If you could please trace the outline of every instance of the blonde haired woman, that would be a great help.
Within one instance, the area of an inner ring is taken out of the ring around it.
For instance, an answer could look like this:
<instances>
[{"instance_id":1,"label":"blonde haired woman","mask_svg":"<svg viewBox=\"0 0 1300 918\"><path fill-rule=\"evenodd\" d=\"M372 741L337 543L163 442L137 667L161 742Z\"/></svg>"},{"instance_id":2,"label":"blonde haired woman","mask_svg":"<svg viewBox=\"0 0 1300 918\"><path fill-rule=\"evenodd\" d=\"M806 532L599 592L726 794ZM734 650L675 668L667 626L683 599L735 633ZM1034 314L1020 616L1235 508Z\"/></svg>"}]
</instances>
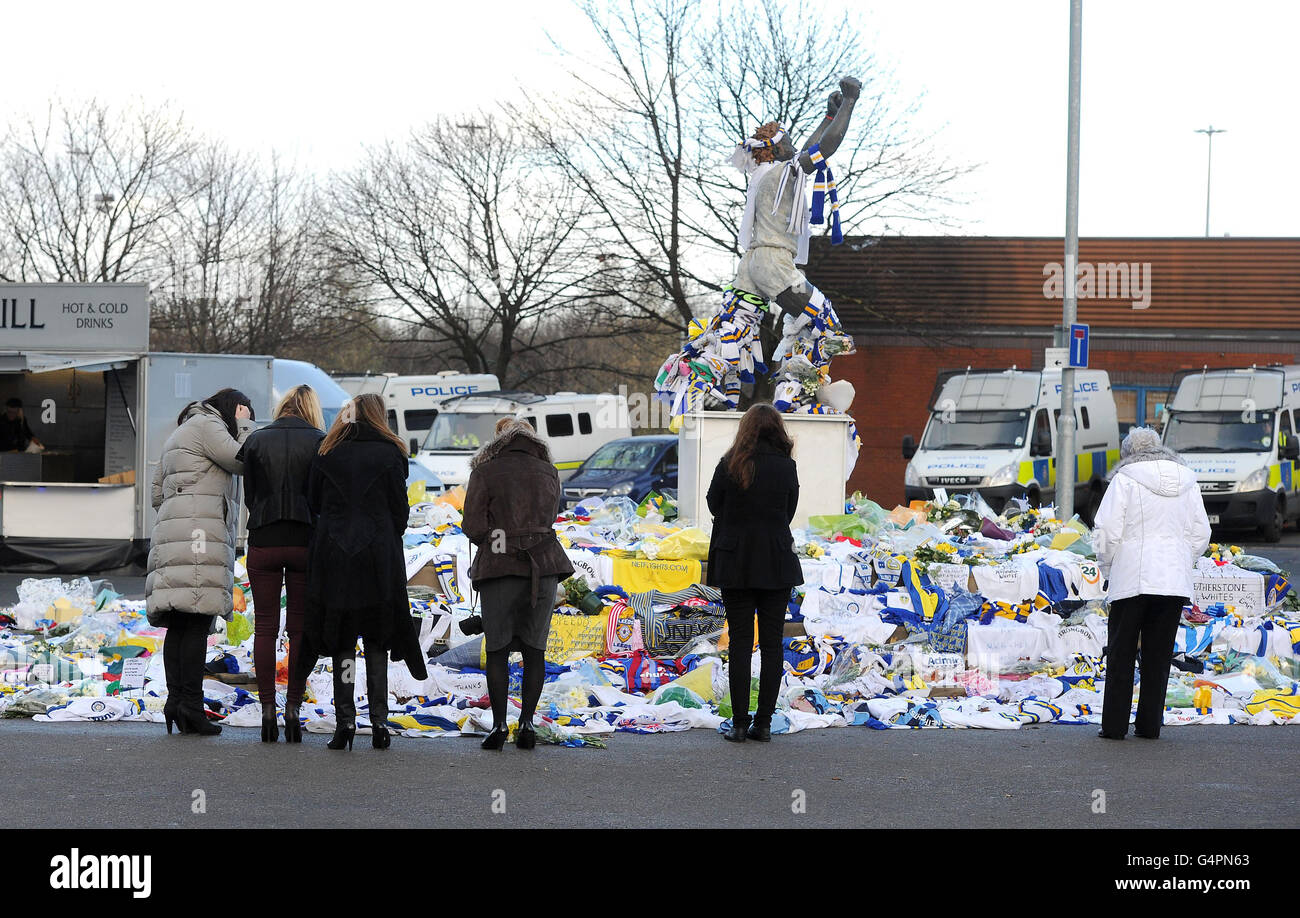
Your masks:
<instances>
[{"instance_id":1,"label":"blonde haired woman","mask_svg":"<svg viewBox=\"0 0 1300 918\"><path fill-rule=\"evenodd\" d=\"M280 629L280 597L282 584L286 592L285 620L289 643L289 680L285 708L285 741L302 742L298 711L305 686L305 674L299 666L307 588L307 557L314 521L307 499L308 474L324 433L320 402L311 387L301 384L288 391L276 406L273 423L249 435L238 456L244 467L246 505L249 512L247 566L253 594L255 623L254 660L262 718L262 742L275 742L278 738L276 711L276 646Z\"/></svg>"},{"instance_id":2,"label":"blonde haired woman","mask_svg":"<svg viewBox=\"0 0 1300 918\"><path fill-rule=\"evenodd\" d=\"M309 477L308 500L316 519L308 562L308 606L305 631L313 652L333 657L336 732L328 745L332 750L351 749L356 721L354 682L356 641L359 636L364 643L372 745L377 749L387 749L391 739L387 729L388 659L404 660L416 680L428 678L407 598L403 538L409 513L406 492L408 461L405 443L387 427L382 397L366 392L345 405L320 447Z\"/></svg>"}]
</instances>

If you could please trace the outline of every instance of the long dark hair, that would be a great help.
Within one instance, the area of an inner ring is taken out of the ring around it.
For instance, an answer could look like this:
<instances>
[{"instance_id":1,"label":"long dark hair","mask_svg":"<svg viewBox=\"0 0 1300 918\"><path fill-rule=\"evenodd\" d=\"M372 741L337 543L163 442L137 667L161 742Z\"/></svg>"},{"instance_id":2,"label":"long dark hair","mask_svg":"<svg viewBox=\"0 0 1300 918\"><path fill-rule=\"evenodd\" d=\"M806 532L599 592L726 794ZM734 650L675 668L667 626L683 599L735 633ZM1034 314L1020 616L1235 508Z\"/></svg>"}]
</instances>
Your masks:
<instances>
[{"instance_id":1,"label":"long dark hair","mask_svg":"<svg viewBox=\"0 0 1300 918\"><path fill-rule=\"evenodd\" d=\"M408 454L408 447L401 437L389 428L385 416L385 403L377 393L362 393L345 404L319 447L319 454L323 456L329 453L341 442L354 436L357 431L365 427L392 443L399 449L404 457Z\"/></svg>"},{"instance_id":2,"label":"long dark hair","mask_svg":"<svg viewBox=\"0 0 1300 918\"><path fill-rule=\"evenodd\" d=\"M203 400L200 404L213 408L219 412L232 438L238 438L238 426L235 412L238 406L242 405L249 408L250 419L255 419L255 414L251 402L246 395L237 389L229 388L223 388L208 398ZM184 408L178 417L177 426L183 424L194 403L191 403Z\"/></svg>"},{"instance_id":3,"label":"long dark hair","mask_svg":"<svg viewBox=\"0 0 1300 918\"><path fill-rule=\"evenodd\" d=\"M722 458L729 476L744 489L748 489L753 483L755 468L754 457L760 443L767 443L785 456L791 456L794 444L785 429L781 414L768 402L757 402L748 409L740 421L736 436L731 448Z\"/></svg>"}]
</instances>

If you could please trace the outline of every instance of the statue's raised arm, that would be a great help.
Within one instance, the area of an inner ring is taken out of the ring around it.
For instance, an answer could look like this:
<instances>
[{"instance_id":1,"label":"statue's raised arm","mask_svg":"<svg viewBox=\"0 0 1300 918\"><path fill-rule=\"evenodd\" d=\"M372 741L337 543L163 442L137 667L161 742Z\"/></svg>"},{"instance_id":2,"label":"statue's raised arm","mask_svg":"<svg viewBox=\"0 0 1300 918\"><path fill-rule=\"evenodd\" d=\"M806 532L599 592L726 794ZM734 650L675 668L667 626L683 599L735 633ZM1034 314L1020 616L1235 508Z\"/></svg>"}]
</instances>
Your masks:
<instances>
[{"instance_id":1,"label":"statue's raised arm","mask_svg":"<svg viewBox=\"0 0 1300 918\"><path fill-rule=\"evenodd\" d=\"M861 82L851 76L840 80L840 89L829 96L826 116L808 137L799 153L799 163L805 173L812 173L818 166L808 151L816 145L823 159L829 159L839 148L846 134L853 110L861 90Z\"/></svg>"}]
</instances>

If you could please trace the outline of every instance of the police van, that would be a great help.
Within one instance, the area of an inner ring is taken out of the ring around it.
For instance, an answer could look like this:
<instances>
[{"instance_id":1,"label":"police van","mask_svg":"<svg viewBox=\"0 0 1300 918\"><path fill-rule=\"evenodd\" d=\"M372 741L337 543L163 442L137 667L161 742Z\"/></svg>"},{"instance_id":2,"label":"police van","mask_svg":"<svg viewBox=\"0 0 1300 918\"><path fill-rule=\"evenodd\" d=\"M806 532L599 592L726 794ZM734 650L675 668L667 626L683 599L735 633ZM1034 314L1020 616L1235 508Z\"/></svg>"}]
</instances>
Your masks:
<instances>
[{"instance_id":1,"label":"police van","mask_svg":"<svg viewBox=\"0 0 1300 918\"><path fill-rule=\"evenodd\" d=\"M417 456L434 471L446 487L466 484L469 477L469 462L475 452L494 437L495 424L503 417L515 417L529 422L548 443L561 481L565 480L598 448L608 442L631 435L626 396L621 395L562 392L551 395L514 391L483 391L444 398Z\"/></svg>"},{"instance_id":2,"label":"police van","mask_svg":"<svg viewBox=\"0 0 1300 918\"><path fill-rule=\"evenodd\" d=\"M499 379L493 374L464 374L453 371L444 371L436 374L426 375L369 374L336 376L336 381L354 395L375 391L384 399L390 428L409 444L411 453L416 453L431 428L443 401L450 398L486 391L500 391Z\"/></svg>"},{"instance_id":3,"label":"police van","mask_svg":"<svg viewBox=\"0 0 1300 918\"><path fill-rule=\"evenodd\" d=\"M1210 523L1228 528L1259 528L1265 541L1277 542L1285 525L1300 514L1300 475L1297 470L1300 447L1295 435L1296 412L1300 410L1300 365L1190 370L1174 376L1174 396L1164 416L1163 443L1180 454L1196 474Z\"/></svg>"},{"instance_id":4,"label":"police van","mask_svg":"<svg viewBox=\"0 0 1300 918\"><path fill-rule=\"evenodd\" d=\"M910 460L904 473L907 500L932 499L936 488L952 493L978 491L994 510L1000 512L1010 498L1024 496L1035 505L1055 502L1057 433L1061 404L1061 369L1054 366L1037 372L1013 368L1006 370L966 370L940 374L930 406L930 414L919 444L910 435L903 437L903 458ZM1085 520L1091 521L1106 486L1105 476L1119 458L1119 437L1116 408L1108 376L1103 370L1079 369L1074 374L1076 508Z\"/></svg>"}]
</instances>

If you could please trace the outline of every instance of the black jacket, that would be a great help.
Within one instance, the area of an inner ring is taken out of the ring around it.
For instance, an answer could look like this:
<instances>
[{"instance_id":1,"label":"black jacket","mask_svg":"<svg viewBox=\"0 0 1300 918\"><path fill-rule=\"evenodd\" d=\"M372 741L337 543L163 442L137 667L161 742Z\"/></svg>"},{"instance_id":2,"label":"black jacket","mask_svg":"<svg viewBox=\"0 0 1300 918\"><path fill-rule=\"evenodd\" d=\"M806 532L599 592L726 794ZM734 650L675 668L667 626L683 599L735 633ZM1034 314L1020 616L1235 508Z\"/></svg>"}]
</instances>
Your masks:
<instances>
[{"instance_id":1,"label":"black jacket","mask_svg":"<svg viewBox=\"0 0 1300 918\"><path fill-rule=\"evenodd\" d=\"M236 457L243 463L245 500L249 513L250 544L308 544L313 519L307 497L308 475L324 433L303 419L288 415L249 435Z\"/></svg>"},{"instance_id":2,"label":"black jacket","mask_svg":"<svg viewBox=\"0 0 1300 918\"><path fill-rule=\"evenodd\" d=\"M708 558L707 581L709 585L722 588L751 589L787 589L803 582L801 566L793 551L793 538L789 525L797 508L799 487L795 461L768 443L760 441L755 456L755 474L751 486L745 490L728 474L723 460L718 463L706 499L714 520Z\"/></svg>"},{"instance_id":3,"label":"black jacket","mask_svg":"<svg viewBox=\"0 0 1300 918\"><path fill-rule=\"evenodd\" d=\"M308 557L308 602L304 631L312 651L329 656L349 651L361 635L368 651L388 650L393 660L405 660L415 678L428 678L407 598L403 538L409 513L406 491L408 460L402 449L369 428L359 427L353 438L343 441L327 454L315 456L309 478L308 501L316 520Z\"/></svg>"}]
</instances>

